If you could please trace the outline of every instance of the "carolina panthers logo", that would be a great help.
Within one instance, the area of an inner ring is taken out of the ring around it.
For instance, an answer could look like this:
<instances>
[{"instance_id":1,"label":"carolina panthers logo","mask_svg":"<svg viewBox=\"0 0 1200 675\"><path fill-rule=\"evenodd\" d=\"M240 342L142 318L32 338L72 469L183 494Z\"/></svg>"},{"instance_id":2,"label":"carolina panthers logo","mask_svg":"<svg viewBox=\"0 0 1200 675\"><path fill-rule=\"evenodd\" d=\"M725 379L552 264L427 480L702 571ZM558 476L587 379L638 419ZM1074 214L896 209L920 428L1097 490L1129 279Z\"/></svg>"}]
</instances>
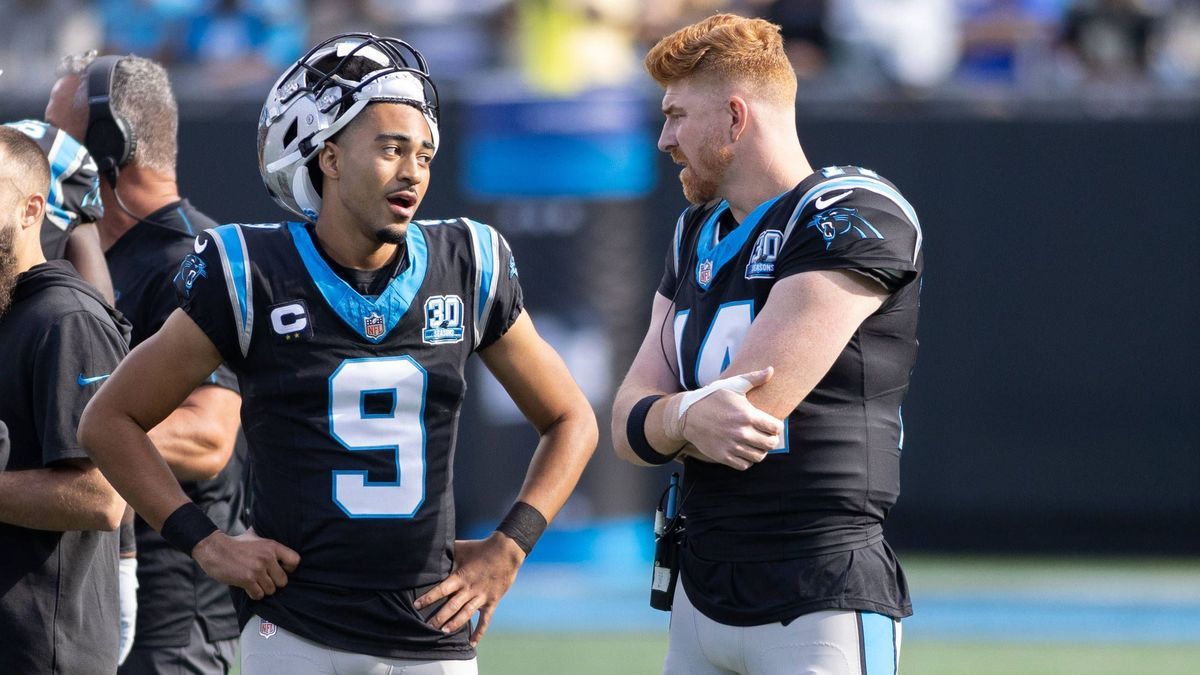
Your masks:
<instances>
[{"instance_id":1,"label":"carolina panthers logo","mask_svg":"<svg viewBox=\"0 0 1200 675\"><path fill-rule=\"evenodd\" d=\"M875 238L884 239L883 235L866 220L853 208L833 208L816 214L808 223L805 228L814 228L820 233L826 244L826 251L830 248L836 238L853 232L861 239Z\"/></svg>"},{"instance_id":2,"label":"carolina panthers logo","mask_svg":"<svg viewBox=\"0 0 1200 675\"><path fill-rule=\"evenodd\" d=\"M183 293L185 298L190 298L190 294L193 286L198 279L207 277L206 264L200 257L194 254L189 254L184 258L179 271L175 278L175 283L182 286Z\"/></svg>"}]
</instances>

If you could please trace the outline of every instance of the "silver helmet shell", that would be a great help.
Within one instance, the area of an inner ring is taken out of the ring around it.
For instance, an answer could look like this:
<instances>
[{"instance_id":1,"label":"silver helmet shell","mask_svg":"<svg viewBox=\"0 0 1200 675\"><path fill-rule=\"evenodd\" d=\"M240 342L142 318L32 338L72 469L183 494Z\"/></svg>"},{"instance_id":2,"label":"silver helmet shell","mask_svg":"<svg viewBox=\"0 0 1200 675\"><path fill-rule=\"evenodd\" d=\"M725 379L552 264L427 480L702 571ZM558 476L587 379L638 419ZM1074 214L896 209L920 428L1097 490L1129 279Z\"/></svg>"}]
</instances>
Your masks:
<instances>
[{"instance_id":1,"label":"silver helmet shell","mask_svg":"<svg viewBox=\"0 0 1200 675\"><path fill-rule=\"evenodd\" d=\"M315 221L320 213L322 200L313 182L308 163L324 146L325 141L342 129L370 103L376 101L406 103L421 110L429 126L435 147L439 145L437 92L424 59L416 49L396 38L378 37L368 33L350 33L333 37L317 45L287 70L271 88L261 113L258 128L258 157L260 174L271 197L282 207L308 220ZM380 68L366 73L358 79L349 78L347 65L356 56L375 62ZM327 72L315 66L329 57L337 57L336 65Z\"/></svg>"}]
</instances>

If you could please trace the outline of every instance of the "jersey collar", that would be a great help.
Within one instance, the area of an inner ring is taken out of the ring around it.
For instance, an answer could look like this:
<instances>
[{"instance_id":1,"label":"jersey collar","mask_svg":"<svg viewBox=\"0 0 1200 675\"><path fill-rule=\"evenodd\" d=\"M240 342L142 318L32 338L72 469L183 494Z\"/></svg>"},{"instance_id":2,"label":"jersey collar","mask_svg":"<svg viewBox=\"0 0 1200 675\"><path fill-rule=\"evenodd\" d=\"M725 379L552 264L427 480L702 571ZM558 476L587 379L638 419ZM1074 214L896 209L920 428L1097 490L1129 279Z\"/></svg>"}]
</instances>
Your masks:
<instances>
[{"instance_id":1,"label":"jersey collar","mask_svg":"<svg viewBox=\"0 0 1200 675\"><path fill-rule=\"evenodd\" d=\"M764 215L788 190L758 205L739 226L717 242L717 224L720 217L729 207L727 201L722 200L705 222L699 234L695 278L699 286L706 291L725 264L736 257Z\"/></svg>"},{"instance_id":2,"label":"jersey collar","mask_svg":"<svg viewBox=\"0 0 1200 675\"><path fill-rule=\"evenodd\" d=\"M386 337L404 315L422 284L427 270L427 248L424 234L416 222L410 222L406 233L408 264L405 270L392 279L385 290L374 300L366 299L336 274L316 249L304 224L290 221L288 227L298 252L312 280L331 309L357 334L372 343L379 343Z\"/></svg>"}]
</instances>

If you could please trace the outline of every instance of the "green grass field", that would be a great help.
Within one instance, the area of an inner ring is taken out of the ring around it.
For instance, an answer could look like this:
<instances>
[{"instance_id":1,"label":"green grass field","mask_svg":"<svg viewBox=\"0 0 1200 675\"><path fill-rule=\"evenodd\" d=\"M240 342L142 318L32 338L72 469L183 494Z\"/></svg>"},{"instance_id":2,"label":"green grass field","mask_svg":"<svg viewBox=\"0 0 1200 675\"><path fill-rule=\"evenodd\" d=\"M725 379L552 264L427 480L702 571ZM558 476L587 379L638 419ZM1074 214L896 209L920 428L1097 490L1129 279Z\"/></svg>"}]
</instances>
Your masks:
<instances>
[{"instance_id":1,"label":"green grass field","mask_svg":"<svg viewBox=\"0 0 1200 675\"><path fill-rule=\"evenodd\" d=\"M1194 675L1200 671L1200 646L1108 645L1006 643L1002 642L966 643L905 640L902 651L901 672L907 675L1129 675L1145 673L1159 675ZM628 635L530 634L489 634L478 649L481 675L626 675L660 673L666 646L665 636Z\"/></svg>"}]
</instances>

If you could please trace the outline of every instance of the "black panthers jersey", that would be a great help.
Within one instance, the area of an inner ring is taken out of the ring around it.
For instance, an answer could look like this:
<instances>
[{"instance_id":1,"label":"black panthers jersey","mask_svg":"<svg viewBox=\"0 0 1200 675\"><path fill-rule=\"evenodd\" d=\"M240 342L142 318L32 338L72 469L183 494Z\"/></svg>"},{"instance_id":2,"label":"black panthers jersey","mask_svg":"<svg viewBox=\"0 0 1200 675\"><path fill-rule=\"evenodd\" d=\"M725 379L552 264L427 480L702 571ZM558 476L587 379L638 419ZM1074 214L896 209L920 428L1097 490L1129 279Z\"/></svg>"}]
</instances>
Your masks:
<instances>
[{"instance_id":1,"label":"black panthers jersey","mask_svg":"<svg viewBox=\"0 0 1200 675\"><path fill-rule=\"evenodd\" d=\"M894 186L871 171L852 167L830 167L815 173L791 190L761 204L740 223L733 223L724 200L692 208L680 216L659 292L675 302L673 321L680 386L693 390L721 377L778 280L802 272L841 269L864 275L891 293L881 308L861 325L824 378L786 419L783 445L744 473L718 464L687 460L683 512L687 515L688 547L692 559L733 563L790 560L853 550L882 542L881 524L899 493L899 459L903 438L901 407L915 357L922 235L915 211ZM689 593L700 610L731 623L752 623L754 611L742 616L728 589L696 588L707 573L684 564ZM803 591L821 596L818 584ZM797 607L803 598L787 600Z\"/></svg>"},{"instance_id":2,"label":"black panthers jersey","mask_svg":"<svg viewBox=\"0 0 1200 675\"><path fill-rule=\"evenodd\" d=\"M21 131L38 143L49 162L51 174L45 217L40 237L45 256L49 259L64 258L67 236L74 227L82 222L95 222L103 216L103 205L100 197L97 165L85 147L70 135L55 126L36 120L24 120L5 124Z\"/></svg>"},{"instance_id":3,"label":"black panthers jersey","mask_svg":"<svg viewBox=\"0 0 1200 675\"><path fill-rule=\"evenodd\" d=\"M522 296L514 260L505 240L491 227L465 219L413 222L407 230L406 262L378 297L362 295L334 272L319 250L311 224L223 225L198 236L175 281L183 308L208 336L237 375L243 399L242 420L250 451L251 523L256 532L293 548L302 558L287 587L242 612L243 621L252 612L313 640L352 651L404 656L442 647L440 631L397 623L402 618L345 607L354 593L403 592L442 581L451 570L455 530L452 471L458 417L466 388L464 368L469 355L499 339L520 315Z\"/></svg>"}]
</instances>

